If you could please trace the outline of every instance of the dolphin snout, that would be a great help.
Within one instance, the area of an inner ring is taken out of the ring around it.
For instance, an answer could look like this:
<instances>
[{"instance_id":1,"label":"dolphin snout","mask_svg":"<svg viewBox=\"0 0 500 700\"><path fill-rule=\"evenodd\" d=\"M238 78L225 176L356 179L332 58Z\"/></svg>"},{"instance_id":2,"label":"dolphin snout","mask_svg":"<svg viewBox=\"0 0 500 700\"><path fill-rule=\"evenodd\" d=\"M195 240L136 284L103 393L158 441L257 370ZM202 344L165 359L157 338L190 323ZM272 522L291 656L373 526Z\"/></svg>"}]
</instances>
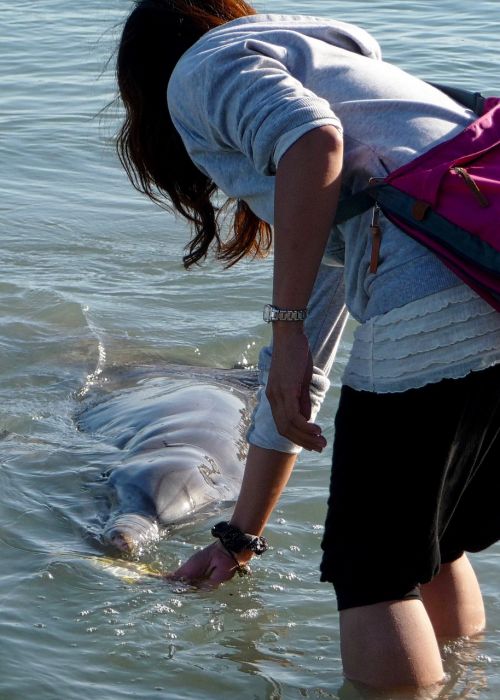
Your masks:
<instances>
[{"instance_id":1,"label":"dolphin snout","mask_svg":"<svg viewBox=\"0 0 500 700\"><path fill-rule=\"evenodd\" d=\"M138 514L133 513L131 514L122 514L117 516L110 521L103 532L103 539L105 543L125 554L133 554L139 549L155 540L159 539L159 530L156 522Z\"/></svg>"},{"instance_id":2,"label":"dolphin snout","mask_svg":"<svg viewBox=\"0 0 500 700\"><path fill-rule=\"evenodd\" d=\"M115 548L124 553L128 554L132 554L134 550L137 546L135 542L124 532L117 529L113 528L111 532L107 534L106 541Z\"/></svg>"}]
</instances>

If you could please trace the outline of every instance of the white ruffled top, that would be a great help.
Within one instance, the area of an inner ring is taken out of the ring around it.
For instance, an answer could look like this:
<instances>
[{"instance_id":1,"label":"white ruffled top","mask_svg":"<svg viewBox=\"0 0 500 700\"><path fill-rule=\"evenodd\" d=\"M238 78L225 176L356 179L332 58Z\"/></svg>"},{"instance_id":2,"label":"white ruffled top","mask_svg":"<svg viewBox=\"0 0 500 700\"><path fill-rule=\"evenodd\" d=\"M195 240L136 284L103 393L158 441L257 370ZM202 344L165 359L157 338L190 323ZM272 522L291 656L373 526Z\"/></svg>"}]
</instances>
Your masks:
<instances>
[{"instance_id":1,"label":"white ruffled top","mask_svg":"<svg viewBox=\"0 0 500 700\"><path fill-rule=\"evenodd\" d=\"M500 362L500 314L466 285L461 284L415 301L372 318L359 326L355 331L352 351L341 382L355 389L384 393L401 392L445 379L462 377L473 371L484 369Z\"/></svg>"}]
</instances>

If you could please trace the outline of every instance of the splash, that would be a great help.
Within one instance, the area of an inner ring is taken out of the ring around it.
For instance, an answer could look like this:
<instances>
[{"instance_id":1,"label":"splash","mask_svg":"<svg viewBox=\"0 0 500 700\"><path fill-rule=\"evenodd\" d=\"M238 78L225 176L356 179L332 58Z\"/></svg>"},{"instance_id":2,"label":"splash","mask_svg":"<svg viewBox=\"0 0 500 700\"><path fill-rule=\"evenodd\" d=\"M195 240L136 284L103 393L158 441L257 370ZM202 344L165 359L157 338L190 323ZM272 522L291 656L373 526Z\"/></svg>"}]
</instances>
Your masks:
<instances>
[{"instance_id":1,"label":"splash","mask_svg":"<svg viewBox=\"0 0 500 700\"><path fill-rule=\"evenodd\" d=\"M84 398L90 391L102 378L103 371L105 367L107 358L106 353L106 348L104 343L102 330L95 324L90 315L90 309L86 304L82 309L88 328L95 337L97 341L97 349L98 353L96 367L92 372L88 374L82 387L78 393L78 398Z\"/></svg>"}]
</instances>

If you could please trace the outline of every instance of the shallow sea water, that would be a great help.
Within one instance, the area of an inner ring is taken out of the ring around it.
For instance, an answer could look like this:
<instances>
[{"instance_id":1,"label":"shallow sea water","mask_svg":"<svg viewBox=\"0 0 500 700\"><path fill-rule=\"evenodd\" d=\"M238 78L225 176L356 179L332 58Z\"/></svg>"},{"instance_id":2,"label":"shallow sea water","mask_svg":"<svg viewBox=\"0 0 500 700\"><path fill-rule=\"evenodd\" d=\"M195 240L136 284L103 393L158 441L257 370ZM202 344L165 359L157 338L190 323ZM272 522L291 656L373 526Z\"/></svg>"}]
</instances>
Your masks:
<instances>
[{"instance_id":1,"label":"shallow sea water","mask_svg":"<svg viewBox=\"0 0 500 700\"><path fill-rule=\"evenodd\" d=\"M303 455L267 531L274 550L254 566L254 577L234 581L214 592L194 591L146 577L132 582L127 567L105 561L89 536L99 530L102 502L99 475L114 458L112 447L76 430L74 416L80 401L106 380L122 387L175 361L211 367L252 366L267 335L259 314L270 293L271 261L241 264L228 273L214 266L185 274L179 261L187 233L182 224L145 201L131 189L117 162L111 141L120 117L117 107L100 112L113 98L113 69L108 62L130 1L72 3L68 0L0 1L0 43L2 90L0 117L0 216L2 275L0 281L0 655L0 699L72 700L78 698L241 698L257 699L398 697L402 695L362 693L343 681L339 655L338 622L332 589L318 582L319 546L326 503L330 455ZM420 76L498 93L498 41L500 6L496 0L380 1L276 0L257 8L279 12L319 14L357 22L375 34L387 58ZM486 599L489 626L483 638L442 646L448 680L438 697L496 699L500 694L500 596L498 586L499 546L473 557ZM157 570L171 569L207 541L208 522L195 522L173 532L144 555L144 561ZM322 420L330 444L340 376L352 334L351 324L343 341Z\"/></svg>"}]
</instances>

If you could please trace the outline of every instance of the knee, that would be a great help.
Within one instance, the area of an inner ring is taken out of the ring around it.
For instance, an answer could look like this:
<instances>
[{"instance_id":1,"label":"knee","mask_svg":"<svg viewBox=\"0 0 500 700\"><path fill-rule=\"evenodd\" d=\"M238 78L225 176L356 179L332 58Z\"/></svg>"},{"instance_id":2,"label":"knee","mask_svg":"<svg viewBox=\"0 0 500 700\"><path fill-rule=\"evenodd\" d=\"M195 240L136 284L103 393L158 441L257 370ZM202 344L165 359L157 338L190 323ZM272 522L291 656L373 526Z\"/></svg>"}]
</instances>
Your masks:
<instances>
[{"instance_id":1,"label":"knee","mask_svg":"<svg viewBox=\"0 0 500 700\"><path fill-rule=\"evenodd\" d=\"M385 689L403 687L428 687L441 682L444 675L439 648L432 626L420 600L405 600L380 603L346 610L340 614L341 645L342 657L345 675L351 680L379 689Z\"/></svg>"}]
</instances>

